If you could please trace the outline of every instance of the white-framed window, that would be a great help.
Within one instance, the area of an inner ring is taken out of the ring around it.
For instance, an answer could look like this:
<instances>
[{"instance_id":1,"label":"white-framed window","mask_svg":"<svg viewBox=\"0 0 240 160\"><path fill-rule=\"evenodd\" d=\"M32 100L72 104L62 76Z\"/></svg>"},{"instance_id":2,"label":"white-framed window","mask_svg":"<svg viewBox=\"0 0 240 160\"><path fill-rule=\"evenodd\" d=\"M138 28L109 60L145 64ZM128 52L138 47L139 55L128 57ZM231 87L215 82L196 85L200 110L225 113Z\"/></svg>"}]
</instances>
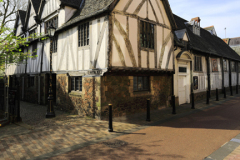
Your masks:
<instances>
[{"instance_id":1,"label":"white-framed window","mask_svg":"<svg viewBox=\"0 0 240 160\"><path fill-rule=\"evenodd\" d=\"M89 22L87 22L78 26L78 46L80 47L89 45Z\"/></svg>"},{"instance_id":2,"label":"white-framed window","mask_svg":"<svg viewBox=\"0 0 240 160\"><path fill-rule=\"evenodd\" d=\"M70 77L71 81L71 91L82 91L82 76L72 76Z\"/></svg>"}]
</instances>

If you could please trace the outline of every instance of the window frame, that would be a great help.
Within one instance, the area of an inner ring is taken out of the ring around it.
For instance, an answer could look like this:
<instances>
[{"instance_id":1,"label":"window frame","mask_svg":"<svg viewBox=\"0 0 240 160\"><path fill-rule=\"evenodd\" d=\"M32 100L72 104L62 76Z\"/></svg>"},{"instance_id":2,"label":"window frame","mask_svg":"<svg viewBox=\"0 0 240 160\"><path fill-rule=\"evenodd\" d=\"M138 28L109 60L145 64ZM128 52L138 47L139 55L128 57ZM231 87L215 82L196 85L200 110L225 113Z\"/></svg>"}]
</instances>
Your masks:
<instances>
[{"instance_id":1,"label":"window frame","mask_svg":"<svg viewBox=\"0 0 240 160\"><path fill-rule=\"evenodd\" d=\"M140 43L141 47L146 49L150 49L154 50L155 48L155 24L150 23L145 21L140 20Z\"/></svg>"},{"instance_id":2,"label":"window frame","mask_svg":"<svg viewBox=\"0 0 240 160\"><path fill-rule=\"evenodd\" d=\"M56 35L51 39L52 43L51 41L50 51L50 53L52 48L52 53L56 53L58 49L58 35Z\"/></svg>"},{"instance_id":3,"label":"window frame","mask_svg":"<svg viewBox=\"0 0 240 160\"><path fill-rule=\"evenodd\" d=\"M83 23L78 26L78 47L80 47L89 46L90 44L90 23L88 22L84 22L86 23Z\"/></svg>"},{"instance_id":4,"label":"window frame","mask_svg":"<svg viewBox=\"0 0 240 160\"><path fill-rule=\"evenodd\" d=\"M211 58L212 73L213 72L218 72L219 71L218 66L218 60L217 58ZM214 65L214 61L216 61L216 64L217 66L212 66Z\"/></svg>"},{"instance_id":5,"label":"window frame","mask_svg":"<svg viewBox=\"0 0 240 160\"><path fill-rule=\"evenodd\" d=\"M202 65L202 56L194 56L194 71L197 72L203 72ZM200 63L199 61L200 59Z\"/></svg>"},{"instance_id":6,"label":"window frame","mask_svg":"<svg viewBox=\"0 0 240 160\"><path fill-rule=\"evenodd\" d=\"M75 92L82 92L82 76L70 76L70 92L74 91ZM76 82L76 78L79 78L79 82L78 80L79 83L78 86L79 84L78 88L79 88L77 91ZM74 84L72 84L73 82L72 83L73 80L74 78Z\"/></svg>"},{"instance_id":7,"label":"window frame","mask_svg":"<svg viewBox=\"0 0 240 160\"><path fill-rule=\"evenodd\" d=\"M135 92L150 91L150 77L148 76L133 76L133 91ZM140 85L139 83L142 83L141 86L142 84L142 88L139 88L139 84ZM140 79L141 77L142 81L143 82L140 82L139 78ZM137 81L137 85L136 83Z\"/></svg>"}]
</instances>

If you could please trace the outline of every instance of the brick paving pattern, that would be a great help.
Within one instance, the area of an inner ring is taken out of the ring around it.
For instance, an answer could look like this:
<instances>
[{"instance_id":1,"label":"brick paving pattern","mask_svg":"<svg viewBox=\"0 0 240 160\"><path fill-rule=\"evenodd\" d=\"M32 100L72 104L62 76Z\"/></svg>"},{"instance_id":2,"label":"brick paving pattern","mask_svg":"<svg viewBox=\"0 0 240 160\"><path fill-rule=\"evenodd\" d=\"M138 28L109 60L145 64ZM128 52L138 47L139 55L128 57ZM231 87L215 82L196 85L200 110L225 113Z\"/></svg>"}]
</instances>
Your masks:
<instances>
[{"instance_id":1,"label":"brick paving pattern","mask_svg":"<svg viewBox=\"0 0 240 160\"><path fill-rule=\"evenodd\" d=\"M77 115L71 115L61 111L55 110L56 117L51 119L45 119L46 106L32 104L25 102L21 102L21 115L23 122L9 125L4 127L0 127L0 160L15 159L20 160L29 159L60 150L71 147L75 145L100 139L117 133L126 132L131 129L141 126L150 124L163 119L174 117L172 114L171 108L168 108L156 111L151 111L151 122L146 122L146 113L141 113L114 119L113 128L115 132L111 133L108 132L108 121L101 121L85 117L81 117ZM176 107L177 114L193 111L190 104L187 104ZM195 105L196 110L206 107L205 100L200 102ZM214 97L212 97L210 105L220 103L222 99L218 102L214 101Z\"/></svg>"}]
</instances>

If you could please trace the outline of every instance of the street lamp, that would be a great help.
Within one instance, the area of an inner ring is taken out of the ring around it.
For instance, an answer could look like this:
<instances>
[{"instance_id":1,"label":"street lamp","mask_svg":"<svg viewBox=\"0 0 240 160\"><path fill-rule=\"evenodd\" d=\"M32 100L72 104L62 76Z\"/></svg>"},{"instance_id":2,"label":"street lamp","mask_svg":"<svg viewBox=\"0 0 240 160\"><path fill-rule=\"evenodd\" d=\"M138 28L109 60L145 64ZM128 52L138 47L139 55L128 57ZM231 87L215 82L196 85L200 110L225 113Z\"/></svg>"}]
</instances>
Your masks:
<instances>
[{"instance_id":1,"label":"street lamp","mask_svg":"<svg viewBox=\"0 0 240 160\"><path fill-rule=\"evenodd\" d=\"M50 74L49 89L48 104L47 112L46 114L46 118L50 118L55 117L55 114L54 109L52 104L53 102L53 98L54 100L53 96L52 81L52 56L53 46L52 42L53 44L53 39L56 29L57 28L53 27L52 23L48 28L48 34L50 38Z\"/></svg>"}]
</instances>

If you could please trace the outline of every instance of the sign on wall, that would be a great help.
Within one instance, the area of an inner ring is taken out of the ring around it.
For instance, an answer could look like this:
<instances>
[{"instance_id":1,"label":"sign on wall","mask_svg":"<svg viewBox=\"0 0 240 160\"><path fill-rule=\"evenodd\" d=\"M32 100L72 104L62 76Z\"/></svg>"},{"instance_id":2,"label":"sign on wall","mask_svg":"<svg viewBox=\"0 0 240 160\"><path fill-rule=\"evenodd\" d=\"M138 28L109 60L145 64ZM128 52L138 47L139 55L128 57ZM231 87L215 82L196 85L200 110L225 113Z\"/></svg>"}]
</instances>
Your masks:
<instances>
[{"instance_id":1,"label":"sign on wall","mask_svg":"<svg viewBox=\"0 0 240 160\"><path fill-rule=\"evenodd\" d=\"M196 90L198 89L198 76L194 76L193 79L193 89Z\"/></svg>"},{"instance_id":2,"label":"sign on wall","mask_svg":"<svg viewBox=\"0 0 240 160\"><path fill-rule=\"evenodd\" d=\"M212 70L213 72L217 72L218 70L218 66L217 59L216 58L212 58Z\"/></svg>"}]
</instances>

